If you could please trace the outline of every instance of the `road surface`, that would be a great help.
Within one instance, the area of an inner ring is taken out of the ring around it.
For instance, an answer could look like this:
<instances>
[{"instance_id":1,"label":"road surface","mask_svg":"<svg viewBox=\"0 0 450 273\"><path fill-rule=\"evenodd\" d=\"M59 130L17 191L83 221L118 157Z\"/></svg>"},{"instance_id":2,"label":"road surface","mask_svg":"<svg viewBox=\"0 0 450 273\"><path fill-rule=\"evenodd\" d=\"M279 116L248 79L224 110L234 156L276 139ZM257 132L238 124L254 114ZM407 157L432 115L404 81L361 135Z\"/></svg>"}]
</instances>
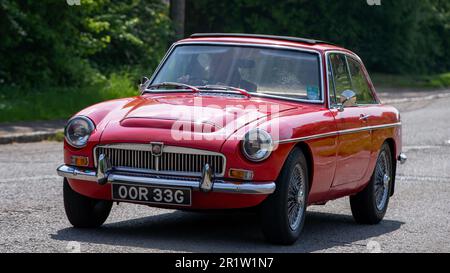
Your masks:
<instances>
[{"instance_id":1,"label":"road surface","mask_svg":"<svg viewBox=\"0 0 450 273\"><path fill-rule=\"evenodd\" d=\"M113 207L112 213L103 227L95 230L81 230L72 228L65 217L62 198L62 179L55 175L55 169L62 161L62 143L52 142L0 145L0 252L66 252L70 251L93 252L450 252L450 120L450 97L430 100L399 104L402 114L405 150L409 158L407 164L399 167L396 193L390 202L384 222L374 226L357 225L352 218L348 198L330 202L324 206L309 207L304 231L299 241L294 246L275 246L265 243L258 227L256 216L248 212L197 213L157 209L138 205L122 204Z\"/></svg>"}]
</instances>

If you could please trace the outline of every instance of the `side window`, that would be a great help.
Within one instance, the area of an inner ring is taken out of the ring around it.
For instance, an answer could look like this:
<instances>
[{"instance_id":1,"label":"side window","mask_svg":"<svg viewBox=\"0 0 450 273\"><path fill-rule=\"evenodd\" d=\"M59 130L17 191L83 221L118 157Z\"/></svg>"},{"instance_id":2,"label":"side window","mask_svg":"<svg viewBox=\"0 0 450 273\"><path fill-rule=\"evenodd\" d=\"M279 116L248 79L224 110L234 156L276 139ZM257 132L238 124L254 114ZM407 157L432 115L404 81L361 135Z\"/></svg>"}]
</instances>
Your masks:
<instances>
[{"instance_id":1,"label":"side window","mask_svg":"<svg viewBox=\"0 0 450 273\"><path fill-rule=\"evenodd\" d=\"M352 89L356 95L356 102L359 104L372 104L376 103L369 86L364 73L363 72L360 63L355 60L351 58L347 58L349 66L353 88Z\"/></svg>"},{"instance_id":2,"label":"side window","mask_svg":"<svg viewBox=\"0 0 450 273\"><path fill-rule=\"evenodd\" d=\"M334 93L330 91L330 95L334 95L334 99L332 96L332 101L339 101L341 93L346 90L352 89L351 78L350 80L347 64L345 55L341 54L330 54L329 59L331 66L333 77Z\"/></svg>"}]
</instances>

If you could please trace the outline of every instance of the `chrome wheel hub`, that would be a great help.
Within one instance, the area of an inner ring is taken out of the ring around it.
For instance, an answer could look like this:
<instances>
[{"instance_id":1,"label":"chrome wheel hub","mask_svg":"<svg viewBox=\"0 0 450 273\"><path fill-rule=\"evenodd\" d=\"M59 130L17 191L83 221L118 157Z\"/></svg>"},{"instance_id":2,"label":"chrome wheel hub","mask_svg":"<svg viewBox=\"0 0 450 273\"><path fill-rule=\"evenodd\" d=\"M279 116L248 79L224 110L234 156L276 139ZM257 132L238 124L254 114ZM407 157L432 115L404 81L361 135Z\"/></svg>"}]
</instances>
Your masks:
<instances>
[{"instance_id":1,"label":"chrome wheel hub","mask_svg":"<svg viewBox=\"0 0 450 273\"><path fill-rule=\"evenodd\" d=\"M298 229L302 219L305 205L306 201L305 194L306 187L305 186L305 176L304 171L300 164L297 164L294 169L289 181L288 202L287 201L288 216L289 224L291 229L294 230Z\"/></svg>"},{"instance_id":2,"label":"chrome wheel hub","mask_svg":"<svg viewBox=\"0 0 450 273\"><path fill-rule=\"evenodd\" d=\"M298 195L297 196L297 203L299 204L303 204L303 191L299 191Z\"/></svg>"},{"instance_id":3,"label":"chrome wheel hub","mask_svg":"<svg viewBox=\"0 0 450 273\"><path fill-rule=\"evenodd\" d=\"M387 187L390 180L390 178L388 174L384 174L383 181L384 186Z\"/></svg>"}]
</instances>

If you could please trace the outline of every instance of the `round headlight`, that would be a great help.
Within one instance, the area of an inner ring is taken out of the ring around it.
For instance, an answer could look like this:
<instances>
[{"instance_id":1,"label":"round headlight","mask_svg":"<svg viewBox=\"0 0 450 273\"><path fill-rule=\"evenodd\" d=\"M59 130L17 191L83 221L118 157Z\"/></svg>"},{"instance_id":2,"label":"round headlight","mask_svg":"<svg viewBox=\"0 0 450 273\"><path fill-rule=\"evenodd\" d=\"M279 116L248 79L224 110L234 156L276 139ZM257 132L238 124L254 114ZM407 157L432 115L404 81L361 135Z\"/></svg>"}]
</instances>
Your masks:
<instances>
[{"instance_id":1,"label":"round headlight","mask_svg":"<svg viewBox=\"0 0 450 273\"><path fill-rule=\"evenodd\" d=\"M273 142L272 138L270 134L264 130L260 129L253 129L246 133L242 142L242 150L244 155L248 160L256 162L262 161L268 158L271 153L273 149Z\"/></svg>"},{"instance_id":2,"label":"round headlight","mask_svg":"<svg viewBox=\"0 0 450 273\"><path fill-rule=\"evenodd\" d=\"M89 118L80 116L70 119L65 129L65 138L68 143L72 146L77 148L81 148L85 146L91 134L95 128L94 124Z\"/></svg>"}]
</instances>

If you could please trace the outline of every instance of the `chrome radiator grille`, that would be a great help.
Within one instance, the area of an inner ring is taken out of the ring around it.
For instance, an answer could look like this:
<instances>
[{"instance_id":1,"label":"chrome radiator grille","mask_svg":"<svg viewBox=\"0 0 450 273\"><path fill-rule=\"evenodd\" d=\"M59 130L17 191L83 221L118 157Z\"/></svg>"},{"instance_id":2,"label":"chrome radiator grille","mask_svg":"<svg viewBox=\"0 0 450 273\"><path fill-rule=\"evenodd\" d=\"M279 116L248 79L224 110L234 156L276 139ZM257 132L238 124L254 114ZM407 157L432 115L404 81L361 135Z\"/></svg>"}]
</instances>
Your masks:
<instances>
[{"instance_id":1,"label":"chrome radiator grille","mask_svg":"<svg viewBox=\"0 0 450 273\"><path fill-rule=\"evenodd\" d=\"M222 154L208 151L181 147L167 146L163 146L163 152L159 157L152 154L150 145L144 144L110 144L112 145L97 146L94 150L95 166L100 154L105 154L109 159L113 168L120 170L125 170L138 169L138 171L157 173L176 173L190 175L201 175L204 164L209 164L214 171L216 176L223 176L225 169L225 158Z\"/></svg>"}]
</instances>

